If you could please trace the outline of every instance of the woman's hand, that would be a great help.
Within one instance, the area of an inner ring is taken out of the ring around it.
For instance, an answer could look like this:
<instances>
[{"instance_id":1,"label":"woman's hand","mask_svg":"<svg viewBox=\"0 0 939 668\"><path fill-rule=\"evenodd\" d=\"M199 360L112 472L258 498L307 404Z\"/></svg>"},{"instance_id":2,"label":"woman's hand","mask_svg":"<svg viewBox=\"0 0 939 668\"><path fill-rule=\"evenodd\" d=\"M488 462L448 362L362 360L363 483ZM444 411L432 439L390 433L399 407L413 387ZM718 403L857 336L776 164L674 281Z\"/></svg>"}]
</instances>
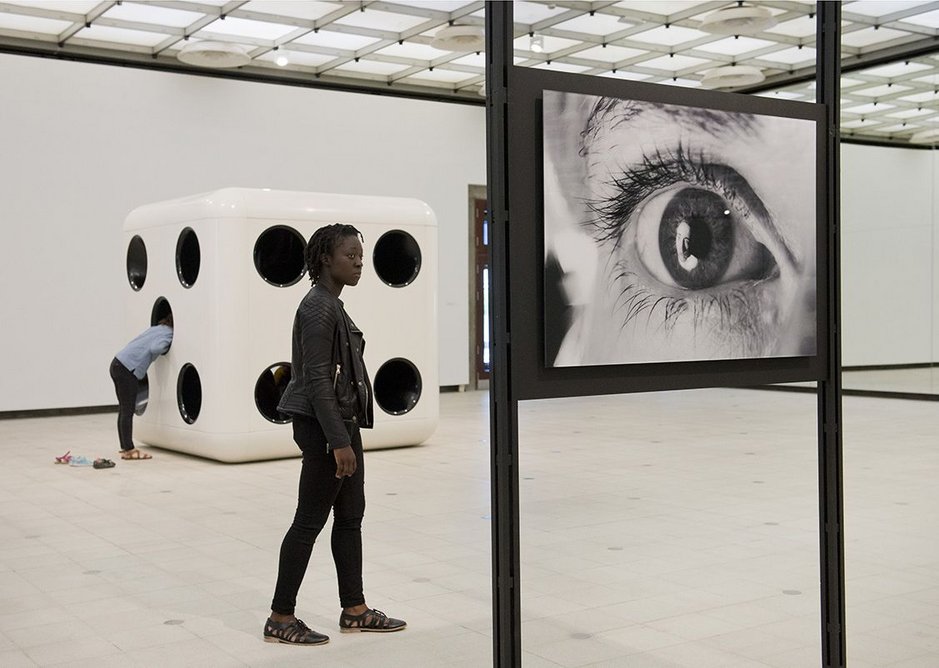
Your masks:
<instances>
[{"instance_id":1,"label":"woman's hand","mask_svg":"<svg viewBox=\"0 0 939 668\"><path fill-rule=\"evenodd\" d=\"M352 476L355 472L357 467L357 462L356 457L351 445L340 448L334 448L333 451L336 463L336 477L340 478Z\"/></svg>"}]
</instances>

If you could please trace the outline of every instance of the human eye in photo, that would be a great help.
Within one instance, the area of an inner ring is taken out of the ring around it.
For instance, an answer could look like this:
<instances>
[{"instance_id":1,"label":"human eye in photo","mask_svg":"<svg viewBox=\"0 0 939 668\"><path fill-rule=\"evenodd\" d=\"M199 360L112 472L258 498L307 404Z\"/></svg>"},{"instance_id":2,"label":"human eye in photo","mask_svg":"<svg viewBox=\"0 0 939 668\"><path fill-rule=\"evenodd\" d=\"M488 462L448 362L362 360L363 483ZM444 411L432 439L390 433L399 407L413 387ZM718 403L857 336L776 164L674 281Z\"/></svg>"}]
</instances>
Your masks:
<instances>
[{"instance_id":1,"label":"human eye in photo","mask_svg":"<svg viewBox=\"0 0 939 668\"><path fill-rule=\"evenodd\" d=\"M633 102L619 105L600 99L584 132L583 158L587 161L588 191L582 225L596 241L598 257L596 293L580 333L584 363L742 358L815 353L810 323L814 321L814 271L807 272L799 252L808 245L792 238L792 230L814 235L814 220L790 221L782 228L775 207L776 200L799 193L792 181L812 184L804 175L792 174L772 156L773 142L783 139L771 119L684 107Z\"/></svg>"}]
</instances>

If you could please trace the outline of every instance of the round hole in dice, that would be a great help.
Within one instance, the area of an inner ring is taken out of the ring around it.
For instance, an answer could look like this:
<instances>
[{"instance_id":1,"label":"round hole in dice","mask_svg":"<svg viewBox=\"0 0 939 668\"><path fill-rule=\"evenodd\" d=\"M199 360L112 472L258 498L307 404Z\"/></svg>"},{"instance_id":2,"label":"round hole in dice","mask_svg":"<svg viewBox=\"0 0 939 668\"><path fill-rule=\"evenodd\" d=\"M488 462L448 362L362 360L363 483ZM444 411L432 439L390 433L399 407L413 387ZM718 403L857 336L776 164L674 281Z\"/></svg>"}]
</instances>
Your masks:
<instances>
[{"instance_id":1,"label":"round hole in dice","mask_svg":"<svg viewBox=\"0 0 939 668\"><path fill-rule=\"evenodd\" d=\"M392 230L382 235L375 244L373 252L373 265L378 276L387 285L394 287L404 287L412 283L416 278L420 271L422 257L420 247L412 235L402 230Z\"/></svg>"},{"instance_id":2,"label":"round hole in dice","mask_svg":"<svg viewBox=\"0 0 939 668\"><path fill-rule=\"evenodd\" d=\"M402 415L412 410L418 402L422 391L422 383L420 373L414 364L408 360L401 358L395 358L384 363L379 369L375 376L374 383L374 393L375 401L382 410L392 415Z\"/></svg>"}]
</instances>

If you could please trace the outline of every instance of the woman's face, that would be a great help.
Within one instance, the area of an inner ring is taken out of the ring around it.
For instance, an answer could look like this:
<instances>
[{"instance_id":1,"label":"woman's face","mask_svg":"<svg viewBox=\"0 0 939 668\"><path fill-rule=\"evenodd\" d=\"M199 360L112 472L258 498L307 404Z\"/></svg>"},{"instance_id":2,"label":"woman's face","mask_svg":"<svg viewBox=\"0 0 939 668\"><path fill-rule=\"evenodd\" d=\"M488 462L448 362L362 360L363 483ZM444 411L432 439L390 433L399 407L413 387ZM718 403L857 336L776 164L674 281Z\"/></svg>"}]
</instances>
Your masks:
<instances>
[{"instance_id":1,"label":"woman's face","mask_svg":"<svg viewBox=\"0 0 939 668\"><path fill-rule=\"evenodd\" d=\"M343 236L335 246L331 255L324 258L324 270L328 272L335 284L342 286L355 286L360 281L363 265L363 247L357 236Z\"/></svg>"},{"instance_id":2,"label":"woman's face","mask_svg":"<svg viewBox=\"0 0 939 668\"><path fill-rule=\"evenodd\" d=\"M577 315L566 350L563 345L556 365L743 358L815 354L815 127L812 121L723 112L691 107L545 92L574 97L585 114L576 156L560 156L556 160L582 159L580 183L558 183L577 227L593 238L596 252L592 294ZM559 229L559 221L546 221L546 229ZM546 218L551 216L546 192ZM558 173L574 172L563 165Z\"/></svg>"}]
</instances>

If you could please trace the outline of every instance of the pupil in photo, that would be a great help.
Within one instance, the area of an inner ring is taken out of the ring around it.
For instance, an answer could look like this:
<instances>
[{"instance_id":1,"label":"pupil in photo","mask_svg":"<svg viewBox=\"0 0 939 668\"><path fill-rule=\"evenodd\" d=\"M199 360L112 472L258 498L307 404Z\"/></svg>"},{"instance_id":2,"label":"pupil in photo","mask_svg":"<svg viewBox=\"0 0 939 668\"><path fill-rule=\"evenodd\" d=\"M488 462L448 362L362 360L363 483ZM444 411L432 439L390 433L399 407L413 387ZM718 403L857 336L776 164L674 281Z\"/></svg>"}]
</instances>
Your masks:
<instances>
[{"instance_id":1,"label":"pupil in photo","mask_svg":"<svg viewBox=\"0 0 939 668\"><path fill-rule=\"evenodd\" d=\"M717 194L698 188L686 188L675 195L664 210L659 230L660 251L667 270L680 286L690 290L713 286L726 271L733 254L733 224L723 199Z\"/></svg>"}]
</instances>

